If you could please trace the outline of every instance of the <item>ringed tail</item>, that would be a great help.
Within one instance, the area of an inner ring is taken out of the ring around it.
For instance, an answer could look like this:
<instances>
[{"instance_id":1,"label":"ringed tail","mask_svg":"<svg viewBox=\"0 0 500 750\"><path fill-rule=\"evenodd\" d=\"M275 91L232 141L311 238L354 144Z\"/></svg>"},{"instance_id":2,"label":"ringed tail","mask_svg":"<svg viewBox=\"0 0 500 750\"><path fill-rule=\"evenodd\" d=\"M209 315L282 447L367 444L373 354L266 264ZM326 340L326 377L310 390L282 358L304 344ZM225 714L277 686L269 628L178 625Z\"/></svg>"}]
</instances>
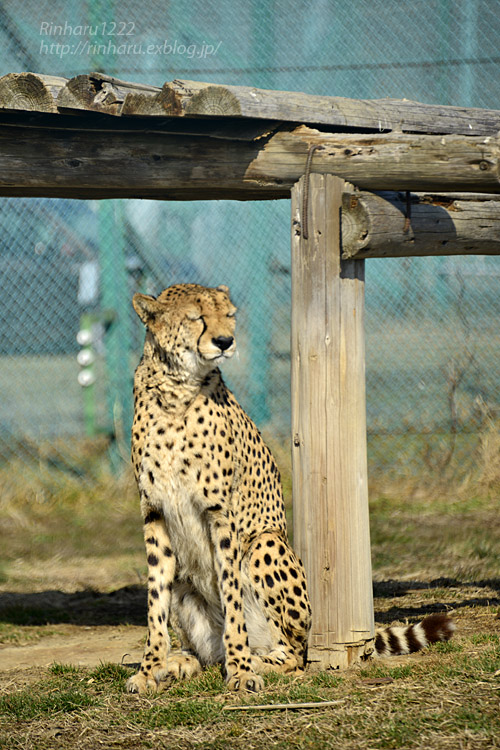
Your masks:
<instances>
[{"instance_id":1,"label":"ringed tail","mask_svg":"<svg viewBox=\"0 0 500 750\"><path fill-rule=\"evenodd\" d=\"M433 643L447 641L451 638L456 627L451 617L445 614L435 614L424 618L421 622L407 626L392 626L376 632L374 656L386 656L407 654L419 651Z\"/></svg>"}]
</instances>

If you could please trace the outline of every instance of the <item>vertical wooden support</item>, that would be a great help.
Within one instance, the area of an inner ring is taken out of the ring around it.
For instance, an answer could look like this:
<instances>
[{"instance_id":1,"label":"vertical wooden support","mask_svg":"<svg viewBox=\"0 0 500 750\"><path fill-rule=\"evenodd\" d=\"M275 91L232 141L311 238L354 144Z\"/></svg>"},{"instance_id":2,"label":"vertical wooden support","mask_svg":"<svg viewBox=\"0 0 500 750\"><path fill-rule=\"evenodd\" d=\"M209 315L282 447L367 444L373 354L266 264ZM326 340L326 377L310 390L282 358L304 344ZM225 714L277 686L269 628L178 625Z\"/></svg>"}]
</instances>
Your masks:
<instances>
[{"instance_id":1,"label":"vertical wooden support","mask_svg":"<svg viewBox=\"0 0 500 750\"><path fill-rule=\"evenodd\" d=\"M313 613L308 659L312 669L345 668L373 652L374 625L367 487L364 322L364 261L341 261L340 243L343 180L332 175L310 174L308 201L308 240L303 237L303 215L304 176L292 190L292 426L294 546L305 565Z\"/></svg>"}]
</instances>

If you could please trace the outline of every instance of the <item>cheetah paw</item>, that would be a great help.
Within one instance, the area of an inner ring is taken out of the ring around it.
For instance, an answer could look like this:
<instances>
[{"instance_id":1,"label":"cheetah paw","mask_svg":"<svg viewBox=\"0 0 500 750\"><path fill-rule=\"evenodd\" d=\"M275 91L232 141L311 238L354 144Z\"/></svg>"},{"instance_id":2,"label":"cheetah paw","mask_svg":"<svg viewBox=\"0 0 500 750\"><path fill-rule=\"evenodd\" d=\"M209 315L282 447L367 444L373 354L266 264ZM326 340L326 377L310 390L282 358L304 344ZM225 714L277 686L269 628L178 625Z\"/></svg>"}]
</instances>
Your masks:
<instances>
[{"instance_id":1,"label":"cheetah paw","mask_svg":"<svg viewBox=\"0 0 500 750\"><path fill-rule=\"evenodd\" d=\"M150 672L147 676L143 672L139 672L127 680L126 687L127 692L132 693L141 694L149 692L157 692L157 684L156 680Z\"/></svg>"},{"instance_id":2,"label":"cheetah paw","mask_svg":"<svg viewBox=\"0 0 500 750\"><path fill-rule=\"evenodd\" d=\"M165 686L175 681L189 679L202 671L200 663L195 656L180 654L175 654L168 658L166 667L158 671L155 676L156 682Z\"/></svg>"},{"instance_id":3,"label":"cheetah paw","mask_svg":"<svg viewBox=\"0 0 500 750\"><path fill-rule=\"evenodd\" d=\"M235 674L227 680L227 688L232 691L237 692L258 692L262 690L264 686L264 682L261 676L251 672L250 673L244 672Z\"/></svg>"}]
</instances>

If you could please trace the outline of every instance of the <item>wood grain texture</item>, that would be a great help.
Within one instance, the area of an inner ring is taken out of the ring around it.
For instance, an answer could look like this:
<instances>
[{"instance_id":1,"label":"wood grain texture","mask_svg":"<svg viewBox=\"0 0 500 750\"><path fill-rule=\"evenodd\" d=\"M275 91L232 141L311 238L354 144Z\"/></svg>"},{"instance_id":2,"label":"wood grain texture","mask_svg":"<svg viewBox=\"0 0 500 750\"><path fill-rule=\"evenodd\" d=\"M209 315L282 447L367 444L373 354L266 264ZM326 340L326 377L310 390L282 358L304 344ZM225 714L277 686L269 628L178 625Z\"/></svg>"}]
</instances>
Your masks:
<instances>
[{"instance_id":1,"label":"wood grain texture","mask_svg":"<svg viewBox=\"0 0 500 750\"><path fill-rule=\"evenodd\" d=\"M95 114L90 120L93 126L79 127L79 118L66 117L58 128L60 115L40 114L26 125L21 124L16 113L4 115L0 130L0 195L88 198L138 197L171 200L222 199L244 200L289 198L291 189L304 172L309 148L315 144L321 146L314 153L311 163L311 173L335 173L363 189L374 190L392 189L444 191L450 188L492 193L500 192L499 170L500 148L498 139L455 136L408 136L398 135L360 136L327 134L302 126L290 132L279 132L250 141L227 140L219 129L212 136L170 134L145 127L141 118L113 118Z\"/></svg>"},{"instance_id":2,"label":"wood grain texture","mask_svg":"<svg viewBox=\"0 0 500 750\"><path fill-rule=\"evenodd\" d=\"M77 75L70 79L60 78L56 87L47 86L47 96L25 96L26 87L32 87L35 80L44 81L54 77L30 73L11 73L4 77L10 91L4 105L0 95L0 107L5 106L8 110L8 99L17 101L16 108L31 111L96 111L116 116L147 116L151 118L169 116L183 118L232 117L275 120L284 122L327 126L340 131L422 133L431 134L496 135L500 128L500 111L449 106L433 105L401 99L363 100L315 95L292 91L277 91L245 86L224 85L177 79L165 82L162 87L126 81L98 72Z\"/></svg>"},{"instance_id":3,"label":"wood grain texture","mask_svg":"<svg viewBox=\"0 0 500 750\"><path fill-rule=\"evenodd\" d=\"M342 213L342 244L343 258L398 257L435 255L478 254L500 254L500 201L497 196L491 196L488 201L477 196L472 198L443 195L410 194L409 213L407 199L404 193L389 192L380 194L348 190L344 191Z\"/></svg>"},{"instance_id":4,"label":"wood grain texture","mask_svg":"<svg viewBox=\"0 0 500 750\"><path fill-rule=\"evenodd\" d=\"M297 163L304 172L307 150L317 145L311 165L311 172L336 174L361 188L369 190L455 191L500 192L500 140L496 137L477 138L452 135L448 136L388 134L374 135L325 133L316 129L302 125L290 131L282 130L271 137L259 151L257 158L249 167L246 173L247 179L253 178L264 186L269 186L273 183L290 186L291 171L296 171Z\"/></svg>"},{"instance_id":5,"label":"wood grain texture","mask_svg":"<svg viewBox=\"0 0 500 750\"><path fill-rule=\"evenodd\" d=\"M30 73L17 74L11 73L0 77L0 109L11 111L45 112L56 113L57 109L56 101L59 93L66 85L67 79L60 77L47 75L43 76Z\"/></svg>"},{"instance_id":6,"label":"wood grain texture","mask_svg":"<svg viewBox=\"0 0 500 750\"><path fill-rule=\"evenodd\" d=\"M215 95L210 89L218 88L217 97L220 103L224 98L229 108L227 113L239 111L242 117L255 117L313 124L333 125L342 130L353 128L377 132L390 131L430 133L453 133L467 135L495 135L500 128L500 112L496 111L451 106L429 105L404 99L363 100L315 95L298 92L266 90L253 87L224 85L215 87L211 84L184 80L175 80L165 84L175 92L183 115L201 115L207 113L206 101ZM222 109L216 114L224 114Z\"/></svg>"},{"instance_id":7,"label":"wood grain texture","mask_svg":"<svg viewBox=\"0 0 500 750\"><path fill-rule=\"evenodd\" d=\"M303 177L292 192L292 435L294 523L294 544L305 565L313 613L308 659L315 668L344 668L372 652L374 631L367 484L364 337L364 261L340 261L340 212L344 181L331 175L310 175L309 240L304 240L301 229L303 224L302 205L304 182Z\"/></svg>"}]
</instances>

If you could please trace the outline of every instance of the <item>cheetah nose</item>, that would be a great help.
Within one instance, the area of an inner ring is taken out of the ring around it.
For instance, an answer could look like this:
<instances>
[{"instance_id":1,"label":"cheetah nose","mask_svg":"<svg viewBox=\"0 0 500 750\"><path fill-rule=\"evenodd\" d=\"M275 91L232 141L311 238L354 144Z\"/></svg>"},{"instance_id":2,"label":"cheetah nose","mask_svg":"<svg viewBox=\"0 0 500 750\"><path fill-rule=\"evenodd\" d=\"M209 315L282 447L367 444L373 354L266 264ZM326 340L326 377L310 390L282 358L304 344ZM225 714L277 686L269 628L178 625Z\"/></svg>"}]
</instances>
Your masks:
<instances>
[{"instance_id":1,"label":"cheetah nose","mask_svg":"<svg viewBox=\"0 0 500 750\"><path fill-rule=\"evenodd\" d=\"M228 337L221 336L212 338L212 343L222 351L225 351L230 348L233 343L234 339L233 337Z\"/></svg>"}]
</instances>

